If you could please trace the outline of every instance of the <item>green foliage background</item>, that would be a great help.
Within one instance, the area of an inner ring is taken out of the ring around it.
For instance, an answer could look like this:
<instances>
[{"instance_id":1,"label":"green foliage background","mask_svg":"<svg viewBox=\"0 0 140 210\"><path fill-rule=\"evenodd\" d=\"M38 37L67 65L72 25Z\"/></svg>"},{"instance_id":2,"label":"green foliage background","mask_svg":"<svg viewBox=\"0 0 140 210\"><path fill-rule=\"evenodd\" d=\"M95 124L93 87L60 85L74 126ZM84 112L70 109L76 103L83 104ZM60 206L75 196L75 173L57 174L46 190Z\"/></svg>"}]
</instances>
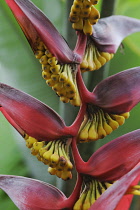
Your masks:
<instances>
[{"instance_id":1,"label":"green foliage background","mask_svg":"<svg viewBox=\"0 0 140 210\"><path fill-rule=\"evenodd\" d=\"M0 0L0 20L1 24L0 31L0 81L7 84L24 91L44 102L58 112L64 117L63 111L65 105L61 104L55 94L45 83L41 76L41 67L39 63L35 58L26 39L14 18L11 12L8 8L4 0ZM25 146L24 141L14 130L5 119L1 113L0 116L0 174L9 174L33 177L53 184L62 189L63 189L63 183L59 180L49 175L48 175L46 166L42 165L41 163L36 161L35 157L31 157L29 150ZM140 66L140 32L127 37L123 42L124 46L124 53L122 54L119 50L109 65L109 71L105 75L111 75L131 67ZM48 17L53 23L62 35L67 39L67 19L66 0L32 0ZM140 128L140 107L138 104L131 112L131 117L127 120L125 124L104 139L97 142L94 146L94 150L99 148L102 145L118 136L136 129ZM124 15L140 19L140 1L136 0L118 0L116 3L115 14L120 15ZM4 192L0 191L0 208L8 210L16 210L17 208L5 194ZM138 198L134 204L133 203L132 209L138 210L140 205ZM67 114L65 117L69 116L69 107L67 104ZM101 0L97 8L100 8L102 2ZM94 73L96 79L96 73ZM84 151L85 155L87 151Z\"/></svg>"}]
</instances>

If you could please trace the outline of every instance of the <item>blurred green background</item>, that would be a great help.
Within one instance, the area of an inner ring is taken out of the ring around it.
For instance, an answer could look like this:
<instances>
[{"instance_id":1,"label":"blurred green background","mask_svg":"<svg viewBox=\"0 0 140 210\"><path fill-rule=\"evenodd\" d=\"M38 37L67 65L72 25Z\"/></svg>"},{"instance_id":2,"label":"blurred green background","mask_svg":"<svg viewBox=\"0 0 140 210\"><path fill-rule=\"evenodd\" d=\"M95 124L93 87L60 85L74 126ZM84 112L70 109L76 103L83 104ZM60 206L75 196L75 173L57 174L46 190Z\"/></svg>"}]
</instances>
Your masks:
<instances>
[{"instance_id":1,"label":"blurred green background","mask_svg":"<svg viewBox=\"0 0 140 210\"><path fill-rule=\"evenodd\" d=\"M3 0L0 0L0 19L1 23L0 30L0 82L5 83L28 93L42 101L58 112L65 118L69 115L69 105L64 105L60 102L53 91L45 83L41 76L41 66L34 56L27 41L9 9ZM0 114L0 174L7 174L18 175L36 178L48 182L57 186L58 188L63 189L63 184L59 179L55 178L47 173L47 167L36 160L36 158L31 156L29 150L25 146L24 141L16 131L10 126L1 113ZM140 32L127 37L123 42L124 46L124 53L122 54L119 49L118 51L112 60L109 65L109 75L111 75L131 67L140 66ZM62 35L67 39L69 39L69 34L67 33L69 30L69 26L67 21L68 17L67 2L66 0L32 0L47 16L53 23ZM127 120L125 124L104 139L97 142L94 149L98 149L102 145L111 140L123 134L139 128L140 126L140 107L138 104L131 112L131 117ZM140 1L134 0L116 0L115 14L133 17L140 19ZM5 194L6 193L0 191L0 208L8 210L16 210L17 208ZM137 198L131 209L136 210L140 209L140 203ZM67 116L64 116L63 110L67 110ZM100 9L102 1L100 1L98 8ZM73 107L72 110L76 111Z\"/></svg>"}]
</instances>

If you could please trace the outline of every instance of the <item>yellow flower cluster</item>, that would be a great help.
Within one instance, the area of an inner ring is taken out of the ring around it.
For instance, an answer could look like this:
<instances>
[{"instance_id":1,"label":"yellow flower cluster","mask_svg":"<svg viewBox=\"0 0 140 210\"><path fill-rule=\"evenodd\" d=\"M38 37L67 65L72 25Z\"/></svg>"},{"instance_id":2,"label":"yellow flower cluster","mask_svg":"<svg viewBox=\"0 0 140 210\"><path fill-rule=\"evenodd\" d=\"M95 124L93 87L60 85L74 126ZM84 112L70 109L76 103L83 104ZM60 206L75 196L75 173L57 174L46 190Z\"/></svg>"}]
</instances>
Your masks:
<instances>
[{"instance_id":1,"label":"yellow flower cluster","mask_svg":"<svg viewBox=\"0 0 140 210\"><path fill-rule=\"evenodd\" d=\"M124 124L126 118L127 119L129 116L129 112L119 115L111 114L108 113L103 111L101 108L96 107L94 112L89 114L87 113L84 117L84 119L82 123L80 128L78 137L78 141L82 143L93 141L104 138L105 136L110 134L113 130L117 129L120 125Z\"/></svg>"},{"instance_id":2,"label":"yellow flower cluster","mask_svg":"<svg viewBox=\"0 0 140 210\"><path fill-rule=\"evenodd\" d=\"M66 103L70 102L72 105L76 106L80 106L81 101L80 98L77 86L76 79L76 73L75 68L76 70L76 64L59 64L57 58L50 53L48 49L44 46L43 42L38 41L36 45L35 57L39 60L42 65L42 77L45 79L47 84L55 91L60 98L60 100Z\"/></svg>"},{"instance_id":3,"label":"yellow flower cluster","mask_svg":"<svg viewBox=\"0 0 140 210\"><path fill-rule=\"evenodd\" d=\"M93 43L89 43L86 48L82 63L80 64L80 68L82 72L97 70L100 68L107 62L111 59L113 58L114 54L113 54L106 52L100 52Z\"/></svg>"},{"instance_id":4,"label":"yellow flower cluster","mask_svg":"<svg viewBox=\"0 0 140 210\"><path fill-rule=\"evenodd\" d=\"M100 182L97 180L91 179L89 182L85 183L85 187L78 200L75 204L73 210L88 210L91 206L101 195L104 191L112 185L111 183L107 182Z\"/></svg>"},{"instance_id":5,"label":"yellow flower cluster","mask_svg":"<svg viewBox=\"0 0 140 210\"><path fill-rule=\"evenodd\" d=\"M69 145L71 141L72 140L67 139L51 141L48 142L44 141L39 141L31 136L25 135L26 146L31 149L31 154L37 157L38 160L49 166L48 171L51 175L55 175L64 180L67 180L72 178L72 174L71 171L73 167L73 166L69 159Z\"/></svg>"},{"instance_id":6,"label":"yellow flower cluster","mask_svg":"<svg viewBox=\"0 0 140 210\"><path fill-rule=\"evenodd\" d=\"M74 0L73 5L72 5L69 18L72 23L73 23L72 26L75 30L83 30L84 33L88 35L91 35L93 30L92 25L96 24L98 20L100 17L99 11L93 6L98 3L98 1L92 0Z\"/></svg>"},{"instance_id":7,"label":"yellow flower cluster","mask_svg":"<svg viewBox=\"0 0 140 210\"><path fill-rule=\"evenodd\" d=\"M85 176L84 179L86 179L85 182L85 186L83 191L80 196L80 197L75 204L73 208L73 210L86 210L90 209L90 208L94 203L104 192L105 191L115 182L101 182L95 179L94 180L92 176L90 179L90 176ZM130 194L136 195L140 195L140 186L138 185L133 186L129 187L125 194L125 195Z\"/></svg>"}]
</instances>

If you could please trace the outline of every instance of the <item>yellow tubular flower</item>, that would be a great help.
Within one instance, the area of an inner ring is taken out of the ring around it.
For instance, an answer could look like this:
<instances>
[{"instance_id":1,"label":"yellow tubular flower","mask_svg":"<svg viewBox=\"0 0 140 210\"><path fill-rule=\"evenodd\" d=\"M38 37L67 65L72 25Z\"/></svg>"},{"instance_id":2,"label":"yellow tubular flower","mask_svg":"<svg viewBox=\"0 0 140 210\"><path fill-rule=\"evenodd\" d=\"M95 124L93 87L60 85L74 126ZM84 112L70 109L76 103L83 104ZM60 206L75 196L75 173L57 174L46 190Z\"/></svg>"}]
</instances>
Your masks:
<instances>
[{"instance_id":1,"label":"yellow tubular flower","mask_svg":"<svg viewBox=\"0 0 140 210\"><path fill-rule=\"evenodd\" d=\"M75 204L73 209L75 210L79 209L77 210L88 210L95 201L101 196L103 192L109 188L112 184L112 182L101 182L97 180L93 179L93 177L88 176L84 176L84 182L85 186L83 192L81 194L79 199L78 200Z\"/></svg>"},{"instance_id":2,"label":"yellow tubular flower","mask_svg":"<svg viewBox=\"0 0 140 210\"><path fill-rule=\"evenodd\" d=\"M71 102L70 103L75 106L80 106L81 102L80 98L79 93L76 82L76 72L74 71L76 68L76 64L61 64L57 61L56 57L54 57L52 53L49 52L49 51L43 43L39 40L38 40L36 45L37 46L36 48L35 57L40 60L39 61L42 65L42 77L46 80L46 84L48 84L57 94L57 95L61 98L59 99L65 103Z\"/></svg>"},{"instance_id":3,"label":"yellow tubular flower","mask_svg":"<svg viewBox=\"0 0 140 210\"><path fill-rule=\"evenodd\" d=\"M80 64L81 72L92 71L97 70L103 66L103 65L111 59L113 58L114 54L110 53L112 54L105 52L100 52L97 48L94 43L91 39L88 39L87 45L83 59L82 63Z\"/></svg>"},{"instance_id":4,"label":"yellow tubular flower","mask_svg":"<svg viewBox=\"0 0 140 210\"><path fill-rule=\"evenodd\" d=\"M134 185L136 186L129 187L126 193L127 194L139 195L140 197L140 185Z\"/></svg>"},{"instance_id":5,"label":"yellow tubular flower","mask_svg":"<svg viewBox=\"0 0 140 210\"><path fill-rule=\"evenodd\" d=\"M83 32L87 35L91 35L93 31L92 25L96 24L100 16L99 11L92 5L96 5L98 2L99 1L87 0L74 0L73 5L72 5L69 17L69 20L73 23L72 26L75 30L83 30Z\"/></svg>"},{"instance_id":6,"label":"yellow tubular flower","mask_svg":"<svg viewBox=\"0 0 140 210\"><path fill-rule=\"evenodd\" d=\"M105 112L104 110L96 106L89 104L87 108L87 111L84 117L83 123L81 125L78 136L78 141L82 143L93 141L104 138L105 136L110 134L113 130L117 129L119 126L124 124L126 118L127 119L129 116L129 112L118 115Z\"/></svg>"},{"instance_id":7,"label":"yellow tubular flower","mask_svg":"<svg viewBox=\"0 0 140 210\"><path fill-rule=\"evenodd\" d=\"M31 136L25 135L26 146L31 149L31 154L37 157L38 160L49 166L48 171L51 175L55 175L64 180L67 180L72 178L72 173L71 173L73 166L70 160L69 159L69 146L71 142L71 139L64 139L53 141L45 142L47 141L39 141Z\"/></svg>"}]
</instances>

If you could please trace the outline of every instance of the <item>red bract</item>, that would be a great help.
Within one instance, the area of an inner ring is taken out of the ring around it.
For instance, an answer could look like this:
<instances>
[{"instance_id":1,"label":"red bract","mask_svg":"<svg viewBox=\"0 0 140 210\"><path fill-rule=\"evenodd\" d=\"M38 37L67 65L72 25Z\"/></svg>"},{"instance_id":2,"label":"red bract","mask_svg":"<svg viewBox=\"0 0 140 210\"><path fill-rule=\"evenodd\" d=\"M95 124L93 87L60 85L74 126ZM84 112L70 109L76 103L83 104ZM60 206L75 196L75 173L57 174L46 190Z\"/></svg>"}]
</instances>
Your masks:
<instances>
[{"instance_id":1,"label":"red bract","mask_svg":"<svg viewBox=\"0 0 140 210\"><path fill-rule=\"evenodd\" d=\"M140 102L140 67L136 67L118 73L103 80L96 86L92 92L90 92L86 89L81 76L79 72L78 74L77 81L80 88L80 92L81 100L86 109L85 113L83 113L84 119L80 128L79 132L78 141L82 142L86 142L93 141L103 138L107 135L109 135L113 130L117 129L120 125L124 124L125 120L129 117L129 111Z\"/></svg>"},{"instance_id":2,"label":"red bract","mask_svg":"<svg viewBox=\"0 0 140 210\"><path fill-rule=\"evenodd\" d=\"M78 200L74 206L74 210L81 209L90 209L93 203L98 202L98 198L102 197L102 196L106 190L108 193L108 188L114 186L114 182L122 177L134 168L140 161L140 129L124 135L106 144L96 151L90 158L86 163L81 159L80 155L76 146L76 139L72 143L73 154L76 168L77 172L83 176L83 183L85 186ZM122 198L125 203L126 201L126 205L130 204L133 195ZM99 208L97 204L95 209L99 209L100 205L104 209L105 202L102 201L99 206ZM127 187L123 188L123 195L127 192ZM108 202L106 205L106 209L108 209L108 205L109 201L106 195L106 202ZM128 183L125 179L123 186L127 185ZM116 202L118 198L113 197L114 203ZM128 191L128 193L133 194L133 190ZM111 207L110 210L114 210ZM130 182L129 186L132 183ZM122 205L120 202L120 206Z\"/></svg>"},{"instance_id":3,"label":"red bract","mask_svg":"<svg viewBox=\"0 0 140 210\"><path fill-rule=\"evenodd\" d=\"M135 19L121 16L114 16L107 18L103 18L98 24L92 27L95 27L93 35L89 36L84 35L84 33L80 32L77 33L77 41L76 46L74 52L70 49L65 41L53 25L43 13L32 3L28 0L20 1L22 0L5 0L13 13L29 42L33 50L36 57L42 65L42 75L48 85L60 96L60 100L66 103L70 102L71 104L76 106L80 106L81 102L79 94L80 87L77 87L76 75L78 70L77 65L81 64L81 71L90 71L98 69L113 57L113 53L115 53L121 42L126 36L130 34L135 32L140 31L140 21ZM88 7L98 2L86 2L87 5L83 4ZM95 13L92 18L94 23L96 17L98 20L99 16ZM83 53L84 54L83 61L82 59ZM108 34L107 39L105 34Z\"/></svg>"},{"instance_id":4,"label":"red bract","mask_svg":"<svg viewBox=\"0 0 140 210\"><path fill-rule=\"evenodd\" d=\"M38 38L40 38L49 50L52 54L53 53L55 57L57 57L60 62L65 63L78 62L79 58L77 57L79 56L72 52L72 51L68 46L66 42L46 16L30 1L28 0L6 0L7 3L21 27L33 49L35 51L37 46L35 45L37 41Z\"/></svg>"},{"instance_id":5,"label":"red bract","mask_svg":"<svg viewBox=\"0 0 140 210\"><path fill-rule=\"evenodd\" d=\"M140 179L140 167L139 165L133 169L110 187L107 191L103 193L101 197L91 206L90 210L94 210L98 209L103 210L128 210L130 206L131 200L131 196L133 195L125 195L126 191L127 193L128 188L133 187L135 183L137 183Z\"/></svg>"},{"instance_id":6,"label":"red bract","mask_svg":"<svg viewBox=\"0 0 140 210\"><path fill-rule=\"evenodd\" d=\"M64 122L60 116L50 108L36 99L32 97L27 94L20 91L9 86L4 84L0 84L0 110L15 129L24 137L26 142L26 146L31 149L31 153L37 157L41 161L46 165L49 165L48 171L53 175L56 174L60 179L60 177L65 180L73 178L72 177L71 169L72 171L73 166L69 159L69 147L72 140L72 136L76 131L66 126Z\"/></svg>"},{"instance_id":7,"label":"red bract","mask_svg":"<svg viewBox=\"0 0 140 210\"><path fill-rule=\"evenodd\" d=\"M133 33L140 31L140 20L133 18L118 15L114 15L109 17L99 19L98 23L92 27L94 28L93 33L91 36L92 39L97 47L101 52L116 53L117 50L124 38Z\"/></svg>"},{"instance_id":8,"label":"red bract","mask_svg":"<svg viewBox=\"0 0 140 210\"><path fill-rule=\"evenodd\" d=\"M52 87L52 88L57 94L60 98L60 100L66 103L70 102L71 103L76 106L80 106L80 98L76 82L77 64L79 64L82 58L85 49L86 41L86 37L83 33L78 33L77 45L74 52L70 49L63 37L61 36L57 30L49 20L31 1L27 0L22 1L20 0L6 0L7 3L24 33L28 41L31 46L36 58L38 59L42 66L42 76L46 81L47 84Z\"/></svg>"},{"instance_id":9,"label":"red bract","mask_svg":"<svg viewBox=\"0 0 140 210\"><path fill-rule=\"evenodd\" d=\"M129 69L121 72L109 77L98 84L93 91L93 104L94 104L100 107L109 112L117 114L128 112L140 101L140 67L136 67L136 68Z\"/></svg>"},{"instance_id":10,"label":"red bract","mask_svg":"<svg viewBox=\"0 0 140 210\"><path fill-rule=\"evenodd\" d=\"M32 209L36 210L51 209L60 209L61 203L65 201L67 199L63 193L53 186L42 182L38 180L29 179L29 178L1 175L0 178L0 188L4 190L9 196L13 201L18 208L23 210Z\"/></svg>"},{"instance_id":11,"label":"red bract","mask_svg":"<svg viewBox=\"0 0 140 210\"><path fill-rule=\"evenodd\" d=\"M91 36L89 36L88 35L86 48L82 63L81 63L80 67L82 72L89 71L97 70L101 68L105 63L112 59L124 38L133 33L140 31L140 21L134 18L127 17L117 15L119 16L112 16L105 18L101 18L97 24L93 25L93 32Z\"/></svg>"},{"instance_id":12,"label":"red bract","mask_svg":"<svg viewBox=\"0 0 140 210\"><path fill-rule=\"evenodd\" d=\"M116 114L120 114L122 113L129 112L140 100L140 67L136 67L134 68L128 69L111 76L107 78L102 81L93 89L92 93L86 90L86 89L79 75L78 82L79 86L81 87L80 90L81 96L83 103L87 103L92 104L101 108L108 112Z\"/></svg>"},{"instance_id":13,"label":"red bract","mask_svg":"<svg viewBox=\"0 0 140 210\"><path fill-rule=\"evenodd\" d=\"M61 117L55 112L50 108L41 102L25 93L22 92L9 86L4 84L0 84L0 102L1 110L5 116L10 122L14 121L17 126L17 128L15 124L15 129L16 127L17 131L19 126L21 130L19 131L20 133L22 129L22 136L25 132L26 133L31 136L40 140L44 141L56 139L63 136L67 136L67 135L64 130L65 130L65 124Z\"/></svg>"},{"instance_id":14,"label":"red bract","mask_svg":"<svg viewBox=\"0 0 140 210\"><path fill-rule=\"evenodd\" d=\"M0 175L0 188L5 191L18 208L24 210L30 209L33 210L47 210L51 209L55 210L64 209L72 209L72 207L77 199L79 195L81 187L81 182L82 180L80 176L79 176L74 190L70 197L68 198L58 189L55 187L51 185L38 180L22 177L18 176L4 175Z\"/></svg>"},{"instance_id":15,"label":"red bract","mask_svg":"<svg viewBox=\"0 0 140 210\"><path fill-rule=\"evenodd\" d=\"M75 144L76 144L74 140L73 142L73 154L77 170L80 173L89 175L100 181L114 181L118 179L127 173L135 166L140 162L140 129L137 130L129 133L117 138L98 149L90 158L87 162L84 162L81 158L79 154Z\"/></svg>"}]
</instances>

